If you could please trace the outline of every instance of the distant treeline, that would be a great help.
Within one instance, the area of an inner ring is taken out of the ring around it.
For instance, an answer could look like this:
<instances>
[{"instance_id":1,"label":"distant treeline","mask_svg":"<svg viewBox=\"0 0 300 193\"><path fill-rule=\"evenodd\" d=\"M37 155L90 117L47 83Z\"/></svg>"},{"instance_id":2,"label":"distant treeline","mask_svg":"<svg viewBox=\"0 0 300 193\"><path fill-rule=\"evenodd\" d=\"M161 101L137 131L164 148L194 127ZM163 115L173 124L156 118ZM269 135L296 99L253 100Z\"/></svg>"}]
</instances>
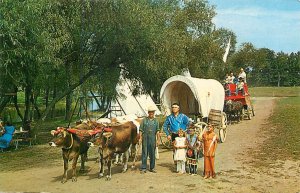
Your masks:
<instances>
[{"instance_id":1,"label":"distant treeline","mask_svg":"<svg viewBox=\"0 0 300 193\"><path fill-rule=\"evenodd\" d=\"M109 100L116 96L115 87L119 79L121 68L124 76L133 82L135 87L133 93L137 94L145 92L151 93L153 98L158 102L160 89L164 81L170 77L179 74L183 68L188 68L193 77L222 80L227 72L231 71L238 72L240 67L244 68L248 75L248 82L253 86L290 86L299 85L299 53L295 54L276 53L268 49L255 49L251 43L244 43L240 48L236 49L236 34L229 29L217 28L213 21L216 14L215 7L211 5L205 0L184 1L180 0L167 1L163 0L149 1L116 0L98 1L78 1L42 0L36 1L2 0L0 9L0 116L8 104L13 104L16 112L23 122L32 119L33 115L41 119L53 116L58 103L63 104L65 111L65 120L69 119L72 113L72 106L79 96L84 97L92 93L98 93L99 104L109 104ZM229 39L231 45L227 62L222 60ZM24 106L19 108L20 97Z\"/></svg>"},{"instance_id":2,"label":"distant treeline","mask_svg":"<svg viewBox=\"0 0 300 193\"><path fill-rule=\"evenodd\" d=\"M229 59L229 63L228 70L234 69L233 72L238 72L240 67L246 68L247 76L248 76L247 80L251 86L300 86L300 52L287 54L282 52L276 53L270 49L264 48L258 49L254 48L252 44L248 43L244 43L238 51L232 54Z\"/></svg>"}]
</instances>

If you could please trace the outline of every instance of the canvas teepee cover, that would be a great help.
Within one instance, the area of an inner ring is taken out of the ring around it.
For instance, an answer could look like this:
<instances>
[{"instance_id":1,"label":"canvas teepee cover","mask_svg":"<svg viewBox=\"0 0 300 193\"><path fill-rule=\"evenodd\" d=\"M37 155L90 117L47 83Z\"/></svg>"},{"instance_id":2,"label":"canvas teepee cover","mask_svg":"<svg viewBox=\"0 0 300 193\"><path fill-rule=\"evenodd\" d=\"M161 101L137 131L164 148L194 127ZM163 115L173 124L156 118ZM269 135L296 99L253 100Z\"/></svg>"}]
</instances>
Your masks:
<instances>
[{"instance_id":1,"label":"canvas teepee cover","mask_svg":"<svg viewBox=\"0 0 300 193\"><path fill-rule=\"evenodd\" d=\"M111 103L111 112L110 116L112 117L116 117L120 116L133 114L139 117L143 117L148 115L148 114L147 110L149 106L155 106L156 110L155 114L160 115L161 113L152 99L149 94L144 94L136 96L132 96L132 84L130 80L126 79L123 78L122 73L121 74L119 81L116 87L116 91L118 95L115 100L114 99Z\"/></svg>"}]
</instances>

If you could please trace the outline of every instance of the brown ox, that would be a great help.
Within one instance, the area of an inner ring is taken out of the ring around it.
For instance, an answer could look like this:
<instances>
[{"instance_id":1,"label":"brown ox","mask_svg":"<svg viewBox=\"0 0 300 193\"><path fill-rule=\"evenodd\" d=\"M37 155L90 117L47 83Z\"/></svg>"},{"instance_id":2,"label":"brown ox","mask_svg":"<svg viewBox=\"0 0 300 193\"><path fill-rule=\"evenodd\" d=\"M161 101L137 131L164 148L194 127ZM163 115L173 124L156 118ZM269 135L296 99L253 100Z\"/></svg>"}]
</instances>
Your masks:
<instances>
[{"instance_id":1,"label":"brown ox","mask_svg":"<svg viewBox=\"0 0 300 193\"><path fill-rule=\"evenodd\" d=\"M121 124L125 123L129 121L131 121L136 125L138 130L139 130L140 125L143 119L144 118L139 118L135 115L124 115L126 116L115 117L111 118L110 121L113 124ZM131 157L135 160L136 158L139 146L137 145L135 146L130 146L129 151L128 149L129 157ZM122 154L116 154L115 159L114 165L120 165L124 164L124 153L120 153ZM132 165L133 170L135 167L135 165Z\"/></svg>"},{"instance_id":2,"label":"brown ox","mask_svg":"<svg viewBox=\"0 0 300 193\"><path fill-rule=\"evenodd\" d=\"M85 130L83 129L86 129L91 128L84 125L78 125L73 129L67 129L62 127L58 127L57 130L52 130L51 133L54 137L49 144L50 146L55 147L61 147L62 149L62 155L64 162L64 170L63 177L61 182L64 183L67 181L67 177L68 163L69 161L73 160L72 165L72 181L75 182L77 181L76 169L77 161L79 157L80 154L81 158L81 166L80 171L84 171L84 164L87 158L87 152L89 148L90 147L86 144L90 139L91 138L89 133ZM73 131L79 131L77 134Z\"/></svg>"},{"instance_id":3,"label":"brown ox","mask_svg":"<svg viewBox=\"0 0 300 193\"><path fill-rule=\"evenodd\" d=\"M98 177L100 178L104 176L104 170L103 166L105 161L108 167L108 173L106 176L106 180L111 180L111 170L112 160L115 154L125 153L125 162L122 171L125 172L127 171L127 166L129 155L128 150L130 146L135 147L138 141L137 128L135 124L134 125L132 121L117 125L112 125L110 128L111 132L105 132L105 129L94 136L89 143L90 146L95 146L93 145L99 146L100 160L99 164L100 168ZM133 164L135 164L135 160Z\"/></svg>"}]
</instances>

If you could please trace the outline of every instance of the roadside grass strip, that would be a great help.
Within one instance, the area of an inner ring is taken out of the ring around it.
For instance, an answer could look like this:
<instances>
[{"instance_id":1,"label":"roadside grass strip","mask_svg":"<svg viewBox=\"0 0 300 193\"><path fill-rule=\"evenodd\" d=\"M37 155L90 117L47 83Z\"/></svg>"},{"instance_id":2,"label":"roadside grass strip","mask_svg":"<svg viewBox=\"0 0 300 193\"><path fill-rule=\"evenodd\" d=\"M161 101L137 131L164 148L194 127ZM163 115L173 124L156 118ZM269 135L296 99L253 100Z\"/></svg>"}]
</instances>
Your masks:
<instances>
[{"instance_id":1,"label":"roadside grass strip","mask_svg":"<svg viewBox=\"0 0 300 193\"><path fill-rule=\"evenodd\" d=\"M276 105L274 110L266 125L262 128L262 135L267 138L260 146L260 148L256 151L252 152L255 160L252 165L256 167L268 167L272 165L276 165L278 162L278 160L284 161L291 160L295 161L300 160L300 125L299 127L300 119L299 121L300 113L300 97L289 97L287 98L281 98L276 101Z\"/></svg>"}]
</instances>

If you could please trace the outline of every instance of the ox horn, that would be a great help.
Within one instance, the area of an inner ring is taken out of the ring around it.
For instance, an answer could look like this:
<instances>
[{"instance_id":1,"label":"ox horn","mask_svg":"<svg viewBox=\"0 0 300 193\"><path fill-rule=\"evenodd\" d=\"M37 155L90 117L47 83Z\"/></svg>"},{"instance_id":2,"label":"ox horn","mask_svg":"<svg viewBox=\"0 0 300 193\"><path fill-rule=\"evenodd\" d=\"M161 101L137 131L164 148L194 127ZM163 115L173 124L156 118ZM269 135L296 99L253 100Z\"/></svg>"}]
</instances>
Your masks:
<instances>
[{"instance_id":1,"label":"ox horn","mask_svg":"<svg viewBox=\"0 0 300 193\"><path fill-rule=\"evenodd\" d=\"M107 132L103 134L104 137L109 138L113 135L111 132Z\"/></svg>"},{"instance_id":2,"label":"ox horn","mask_svg":"<svg viewBox=\"0 0 300 193\"><path fill-rule=\"evenodd\" d=\"M50 134L51 132L51 136L52 134L54 137L56 130L51 130Z\"/></svg>"},{"instance_id":3,"label":"ox horn","mask_svg":"<svg viewBox=\"0 0 300 193\"><path fill-rule=\"evenodd\" d=\"M65 138L67 134L67 133L64 129L63 134L64 139Z\"/></svg>"}]
</instances>

